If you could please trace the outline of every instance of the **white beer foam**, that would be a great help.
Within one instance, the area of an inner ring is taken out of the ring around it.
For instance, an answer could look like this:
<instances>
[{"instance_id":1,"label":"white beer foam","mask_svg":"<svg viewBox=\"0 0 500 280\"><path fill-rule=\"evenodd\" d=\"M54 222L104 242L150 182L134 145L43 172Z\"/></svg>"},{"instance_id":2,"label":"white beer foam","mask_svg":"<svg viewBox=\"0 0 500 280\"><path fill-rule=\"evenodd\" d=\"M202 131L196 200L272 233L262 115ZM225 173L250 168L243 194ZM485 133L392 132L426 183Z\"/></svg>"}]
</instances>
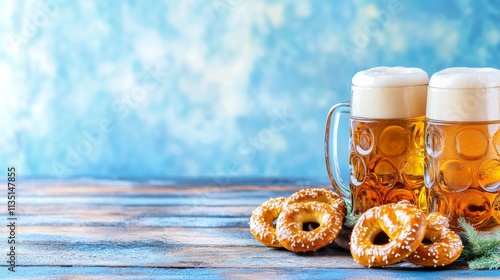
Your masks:
<instances>
[{"instance_id":1,"label":"white beer foam","mask_svg":"<svg viewBox=\"0 0 500 280\"><path fill-rule=\"evenodd\" d=\"M456 67L448 68L433 74L429 82L429 87L452 89L474 89L483 88L500 87L500 70L488 67L482 68Z\"/></svg>"},{"instance_id":2,"label":"white beer foam","mask_svg":"<svg viewBox=\"0 0 500 280\"><path fill-rule=\"evenodd\" d=\"M427 85L429 81L428 74L423 70L419 68L414 68L398 66L394 67L381 66L372 68L356 73L352 79L352 84L357 86L378 87L412 86L419 85Z\"/></svg>"},{"instance_id":3,"label":"white beer foam","mask_svg":"<svg viewBox=\"0 0 500 280\"><path fill-rule=\"evenodd\" d=\"M443 70L432 75L429 84L426 115L429 119L444 121L457 121L461 122L468 121L496 121L500 120L500 70L493 68L479 68L456 67Z\"/></svg>"},{"instance_id":4,"label":"white beer foam","mask_svg":"<svg viewBox=\"0 0 500 280\"><path fill-rule=\"evenodd\" d=\"M361 71L355 74L352 80L351 111L351 115L355 117L387 119L390 118L406 118L421 117L425 116L426 108L427 85L429 80L428 74L423 70L419 68L399 67L391 67L381 66Z\"/></svg>"}]
</instances>

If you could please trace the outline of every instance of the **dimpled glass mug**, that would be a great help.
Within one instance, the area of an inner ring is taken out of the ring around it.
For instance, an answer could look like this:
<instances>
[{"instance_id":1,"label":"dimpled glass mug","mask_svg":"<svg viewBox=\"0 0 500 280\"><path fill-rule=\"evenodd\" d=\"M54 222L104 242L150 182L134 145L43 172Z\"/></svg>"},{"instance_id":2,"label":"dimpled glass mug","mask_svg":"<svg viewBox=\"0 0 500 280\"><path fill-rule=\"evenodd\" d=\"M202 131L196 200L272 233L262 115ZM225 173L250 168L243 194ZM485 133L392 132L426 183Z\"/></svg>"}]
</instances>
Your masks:
<instances>
[{"instance_id":1,"label":"dimpled glass mug","mask_svg":"<svg viewBox=\"0 0 500 280\"><path fill-rule=\"evenodd\" d=\"M418 68L394 67L376 67L356 73L352 80L351 102L335 104L328 113L325 134L325 156L328 174L333 187L346 201L351 202L351 213L358 214L378 205L405 200L426 209L426 195L424 183L424 126L428 76L426 72ZM338 128L340 116L345 113L350 113L349 162L350 175L348 185L341 179L338 157ZM330 157L330 131L332 135L333 172ZM333 116L333 130L331 126Z\"/></svg>"},{"instance_id":2,"label":"dimpled glass mug","mask_svg":"<svg viewBox=\"0 0 500 280\"><path fill-rule=\"evenodd\" d=\"M500 70L489 68L449 68L434 74L431 78L429 84L427 104L427 123L425 133L426 154L425 167L425 184L427 188L428 205L431 212L437 211L444 214L450 218L450 227L457 229L457 218L463 217L479 230L486 231L498 227L500 223Z\"/></svg>"}]
</instances>

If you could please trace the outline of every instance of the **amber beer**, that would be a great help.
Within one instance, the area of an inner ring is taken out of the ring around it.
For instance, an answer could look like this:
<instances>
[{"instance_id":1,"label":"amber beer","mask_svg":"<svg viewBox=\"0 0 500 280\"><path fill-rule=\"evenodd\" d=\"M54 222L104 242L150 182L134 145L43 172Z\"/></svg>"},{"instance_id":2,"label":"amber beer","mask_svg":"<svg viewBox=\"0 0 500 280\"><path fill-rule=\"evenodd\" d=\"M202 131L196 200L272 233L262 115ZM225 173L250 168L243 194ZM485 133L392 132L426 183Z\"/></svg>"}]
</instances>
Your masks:
<instances>
[{"instance_id":1,"label":"amber beer","mask_svg":"<svg viewBox=\"0 0 500 280\"><path fill-rule=\"evenodd\" d=\"M452 228L457 228L457 221L459 217L463 217L478 229L485 231L500 227L500 71L492 68L449 68L433 75L430 81L429 86L427 109L427 123L425 133L425 184L427 188L428 206L431 212L438 211L449 217Z\"/></svg>"},{"instance_id":2,"label":"amber beer","mask_svg":"<svg viewBox=\"0 0 500 280\"><path fill-rule=\"evenodd\" d=\"M359 72L353 77L352 83L351 102L337 104L333 106L328 115L325 136L325 155L329 177L332 184L338 193L343 195L346 200L352 202L352 212L357 214L365 211L374 206L406 200L425 209L427 204L424 180L424 135L426 98L428 79L428 75L423 70L416 68L392 67L378 67ZM350 113L349 169L350 173L348 184L343 181L340 175L340 165L337 154L338 144L338 127L340 115L344 113ZM333 170L330 161L330 142L331 120L333 116L334 120L332 139Z\"/></svg>"},{"instance_id":3,"label":"amber beer","mask_svg":"<svg viewBox=\"0 0 500 280\"><path fill-rule=\"evenodd\" d=\"M386 120L375 120L351 119L352 130L351 135L352 139L350 148L349 163L351 170L350 187L354 213L363 212L372 207L398 201L405 200L422 207L426 208L425 190L423 178L424 174L424 147L423 143L424 123L424 117L407 118Z\"/></svg>"}]
</instances>

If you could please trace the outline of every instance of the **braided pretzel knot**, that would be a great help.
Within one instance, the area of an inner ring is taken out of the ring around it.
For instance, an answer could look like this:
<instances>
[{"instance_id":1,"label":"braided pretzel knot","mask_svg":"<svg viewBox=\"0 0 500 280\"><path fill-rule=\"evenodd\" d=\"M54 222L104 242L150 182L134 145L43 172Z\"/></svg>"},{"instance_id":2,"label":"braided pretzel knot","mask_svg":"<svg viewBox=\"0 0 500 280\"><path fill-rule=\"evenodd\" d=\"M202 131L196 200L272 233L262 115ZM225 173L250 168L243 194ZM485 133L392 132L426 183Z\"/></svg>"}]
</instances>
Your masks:
<instances>
[{"instance_id":1,"label":"braided pretzel knot","mask_svg":"<svg viewBox=\"0 0 500 280\"><path fill-rule=\"evenodd\" d=\"M426 221L425 238L432 242L431 244L420 244L417 248L407 259L409 261L415 264L426 266L443 266L453 263L460 255L463 248L462 242L459 236L447 227L449 227L448 219L444 216L436 212L428 215Z\"/></svg>"},{"instance_id":2,"label":"braided pretzel knot","mask_svg":"<svg viewBox=\"0 0 500 280\"><path fill-rule=\"evenodd\" d=\"M405 201L396 204L392 203L369 209L359 219L353 229L351 237L351 246L350 250L353 257L360 264L370 267L378 267L393 264L398 262L409 256L420 244L424 238L425 228L425 216L421 210ZM375 238L380 232L385 232L390 239L388 243L381 245L372 244Z\"/></svg>"}]
</instances>

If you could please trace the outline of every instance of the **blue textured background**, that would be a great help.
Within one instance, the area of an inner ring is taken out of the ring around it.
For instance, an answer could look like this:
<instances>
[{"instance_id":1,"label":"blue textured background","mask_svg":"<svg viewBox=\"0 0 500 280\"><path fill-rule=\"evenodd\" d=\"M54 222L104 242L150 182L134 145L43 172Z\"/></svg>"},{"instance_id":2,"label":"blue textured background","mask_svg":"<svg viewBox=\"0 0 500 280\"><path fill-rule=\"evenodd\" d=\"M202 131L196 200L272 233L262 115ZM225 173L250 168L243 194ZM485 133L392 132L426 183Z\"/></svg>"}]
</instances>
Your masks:
<instances>
[{"instance_id":1,"label":"blue textured background","mask_svg":"<svg viewBox=\"0 0 500 280\"><path fill-rule=\"evenodd\" d=\"M143 178L218 176L225 179L232 177L304 177L327 182L323 152L324 122L330 105L349 98L350 80L356 71L379 65L419 66L430 73L452 66L499 66L500 6L493 1L253 1L231 0L185 1L29 1L1 0L0 11L1 48L0 53L0 158L4 165L17 165L19 176L60 178L80 176Z\"/></svg>"}]
</instances>

